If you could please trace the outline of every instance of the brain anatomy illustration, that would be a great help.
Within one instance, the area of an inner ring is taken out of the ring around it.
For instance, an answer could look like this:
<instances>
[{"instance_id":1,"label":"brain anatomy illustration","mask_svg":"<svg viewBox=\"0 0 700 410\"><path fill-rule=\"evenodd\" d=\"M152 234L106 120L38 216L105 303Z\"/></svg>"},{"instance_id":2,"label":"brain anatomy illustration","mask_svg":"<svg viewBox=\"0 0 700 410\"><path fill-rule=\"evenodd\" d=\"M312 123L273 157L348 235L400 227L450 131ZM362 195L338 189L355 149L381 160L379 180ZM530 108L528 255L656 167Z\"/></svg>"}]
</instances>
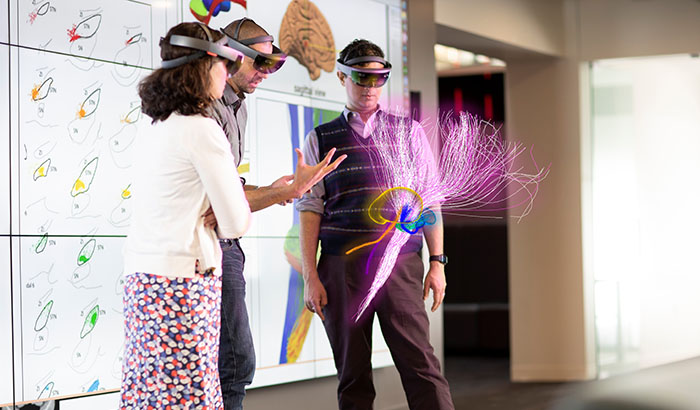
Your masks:
<instances>
[{"instance_id":1,"label":"brain anatomy illustration","mask_svg":"<svg viewBox=\"0 0 700 410\"><path fill-rule=\"evenodd\" d=\"M315 80L319 78L322 69L328 72L333 72L335 64L335 46L333 36L329 25L317 6L308 0L293 0L288 7L281 23L279 36L281 49L286 53L299 61L303 66L307 68L311 79Z\"/></svg>"}]
</instances>

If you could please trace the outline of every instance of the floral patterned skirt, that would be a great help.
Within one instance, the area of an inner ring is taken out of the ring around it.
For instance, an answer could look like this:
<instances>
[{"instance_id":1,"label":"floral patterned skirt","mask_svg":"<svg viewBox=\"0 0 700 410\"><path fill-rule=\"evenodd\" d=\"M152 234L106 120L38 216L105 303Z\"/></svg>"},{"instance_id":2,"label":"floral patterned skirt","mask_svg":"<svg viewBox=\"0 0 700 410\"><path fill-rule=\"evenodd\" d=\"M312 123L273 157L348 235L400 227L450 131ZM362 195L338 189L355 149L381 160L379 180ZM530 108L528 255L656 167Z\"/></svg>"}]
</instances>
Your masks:
<instances>
[{"instance_id":1,"label":"floral patterned skirt","mask_svg":"<svg viewBox=\"0 0 700 410\"><path fill-rule=\"evenodd\" d=\"M167 409L178 410L201 409L206 410L223 409L218 368L221 290L221 276L197 273L194 278L171 278L143 273L134 273L126 276L124 300L125 331L126 335L122 374L121 397L121 409L156 410Z\"/></svg>"}]
</instances>

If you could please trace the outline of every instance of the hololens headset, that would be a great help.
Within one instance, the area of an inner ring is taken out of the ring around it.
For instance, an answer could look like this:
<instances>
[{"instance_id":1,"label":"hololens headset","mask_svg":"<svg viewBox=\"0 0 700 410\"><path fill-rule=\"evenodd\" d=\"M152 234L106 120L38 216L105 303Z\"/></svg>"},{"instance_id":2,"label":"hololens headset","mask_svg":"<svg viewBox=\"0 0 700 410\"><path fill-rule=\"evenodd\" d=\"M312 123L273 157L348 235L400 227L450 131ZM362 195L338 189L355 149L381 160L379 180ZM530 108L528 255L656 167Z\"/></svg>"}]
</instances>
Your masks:
<instances>
[{"instance_id":1,"label":"hololens headset","mask_svg":"<svg viewBox=\"0 0 700 410\"><path fill-rule=\"evenodd\" d=\"M337 61L337 67L339 71L350 77L355 84L365 87L382 87L390 77L392 64L382 58L377 56L361 56L344 62L339 59ZM383 64L383 68L374 69L370 68L353 67L353 65L371 62L377 62Z\"/></svg>"},{"instance_id":2,"label":"hololens headset","mask_svg":"<svg viewBox=\"0 0 700 410\"><path fill-rule=\"evenodd\" d=\"M246 21L255 22L251 19L247 18L242 18L237 24L232 37L227 34L224 28L219 29L225 35L228 40L228 46L242 53L253 60L253 67L259 72L265 74L270 74L279 70L286 60L287 55L278 48L273 45L273 52L270 54L262 53L248 46L259 43L268 42L272 43L274 39L273 36L261 36L248 39L238 40L239 34L242 24Z\"/></svg>"},{"instance_id":3,"label":"hololens headset","mask_svg":"<svg viewBox=\"0 0 700 410\"><path fill-rule=\"evenodd\" d=\"M208 40L204 40L192 37L180 35L170 35L169 44L198 50L194 53L169 60L163 60L161 66L164 69L174 68L203 57L207 55L220 57L229 60L227 64L228 71L232 73L238 70L242 63L243 55L238 51L226 46L226 37L222 37L219 41L214 42L209 28L205 25L200 23L199 25L206 34ZM162 37L161 42L166 41Z\"/></svg>"}]
</instances>

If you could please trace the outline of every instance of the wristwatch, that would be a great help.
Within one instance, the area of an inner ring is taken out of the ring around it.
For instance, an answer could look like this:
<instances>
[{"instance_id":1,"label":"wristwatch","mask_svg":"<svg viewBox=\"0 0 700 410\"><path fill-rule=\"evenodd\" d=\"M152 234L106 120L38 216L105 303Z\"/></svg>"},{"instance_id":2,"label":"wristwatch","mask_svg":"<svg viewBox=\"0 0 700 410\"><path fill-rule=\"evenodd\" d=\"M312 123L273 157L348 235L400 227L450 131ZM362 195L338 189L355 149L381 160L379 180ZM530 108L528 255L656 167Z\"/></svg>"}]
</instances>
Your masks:
<instances>
[{"instance_id":1,"label":"wristwatch","mask_svg":"<svg viewBox=\"0 0 700 410\"><path fill-rule=\"evenodd\" d=\"M444 254L441 254L437 255L432 255L429 257L429 261L436 261L444 265L446 265L448 262L448 257Z\"/></svg>"}]
</instances>

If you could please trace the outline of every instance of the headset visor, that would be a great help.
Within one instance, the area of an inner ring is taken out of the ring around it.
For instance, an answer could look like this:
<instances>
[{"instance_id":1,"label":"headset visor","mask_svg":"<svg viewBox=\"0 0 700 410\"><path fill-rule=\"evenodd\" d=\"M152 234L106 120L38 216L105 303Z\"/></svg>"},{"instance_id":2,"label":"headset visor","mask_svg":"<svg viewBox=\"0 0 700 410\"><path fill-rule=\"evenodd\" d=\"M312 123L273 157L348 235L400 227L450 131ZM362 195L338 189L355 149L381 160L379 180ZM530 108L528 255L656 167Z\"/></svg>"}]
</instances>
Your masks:
<instances>
[{"instance_id":1,"label":"headset visor","mask_svg":"<svg viewBox=\"0 0 700 410\"><path fill-rule=\"evenodd\" d=\"M271 36L266 36L243 40L236 40L230 37L226 34L228 41L228 46L242 53L253 60L253 67L258 71L264 74L270 74L279 70L286 61L287 55L278 48L273 45L273 52L270 54L262 53L248 46L252 44L274 41ZM220 30L225 33L223 28Z\"/></svg>"},{"instance_id":2,"label":"headset visor","mask_svg":"<svg viewBox=\"0 0 700 410\"><path fill-rule=\"evenodd\" d=\"M365 87L381 87L386 83L390 76L391 72L391 64L385 60L379 57L368 56L352 59L344 63L337 61L337 69L346 75L356 84ZM369 68L353 67L354 64L368 63L370 62L378 62L384 65L384 68Z\"/></svg>"},{"instance_id":3,"label":"headset visor","mask_svg":"<svg viewBox=\"0 0 700 410\"><path fill-rule=\"evenodd\" d=\"M253 67L258 71L265 74L270 74L279 70L286 61L286 55L279 49L273 45L273 54L265 54L256 51L257 56L253 57ZM249 49L255 51L255 50L251 48Z\"/></svg>"}]
</instances>

